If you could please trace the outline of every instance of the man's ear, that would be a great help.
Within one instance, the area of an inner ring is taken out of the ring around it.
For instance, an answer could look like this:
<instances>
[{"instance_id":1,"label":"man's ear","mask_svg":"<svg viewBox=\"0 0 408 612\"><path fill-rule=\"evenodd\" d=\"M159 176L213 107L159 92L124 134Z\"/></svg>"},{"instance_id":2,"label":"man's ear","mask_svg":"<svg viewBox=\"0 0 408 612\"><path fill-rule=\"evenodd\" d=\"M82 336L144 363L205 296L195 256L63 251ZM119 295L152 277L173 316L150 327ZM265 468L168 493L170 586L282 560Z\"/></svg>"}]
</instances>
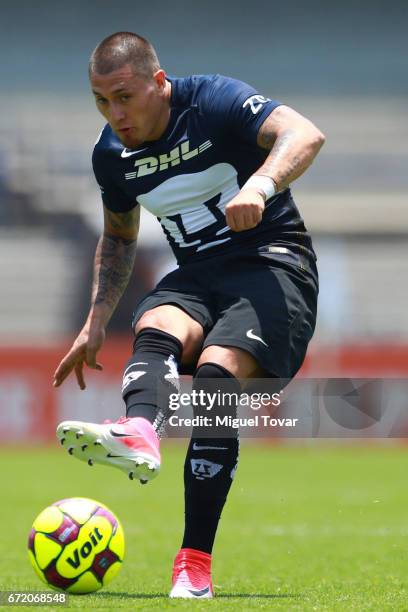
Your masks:
<instances>
[{"instance_id":1,"label":"man's ear","mask_svg":"<svg viewBox=\"0 0 408 612\"><path fill-rule=\"evenodd\" d=\"M159 69L154 73L153 77L159 89L164 89L166 84L166 74L164 70L163 69Z\"/></svg>"}]
</instances>

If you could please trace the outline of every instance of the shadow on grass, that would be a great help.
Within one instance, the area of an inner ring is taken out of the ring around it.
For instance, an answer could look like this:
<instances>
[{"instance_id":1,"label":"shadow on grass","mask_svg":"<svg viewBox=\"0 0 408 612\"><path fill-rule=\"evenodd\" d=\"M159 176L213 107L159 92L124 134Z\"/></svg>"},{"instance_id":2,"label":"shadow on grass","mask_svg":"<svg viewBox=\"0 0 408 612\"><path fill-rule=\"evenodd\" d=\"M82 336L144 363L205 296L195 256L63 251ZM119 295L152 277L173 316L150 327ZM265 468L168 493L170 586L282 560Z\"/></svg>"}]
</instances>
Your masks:
<instances>
[{"instance_id":1,"label":"shadow on grass","mask_svg":"<svg viewBox=\"0 0 408 612\"><path fill-rule=\"evenodd\" d=\"M247 598L251 599L255 598L276 599L283 599L290 598L297 599L301 598L301 594L285 594L251 593L219 593L221 594L216 594L214 599L229 598ZM117 597L131 599L145 599L168 598L168 593L140 593L116 592L105 591L94 595L95 598L113 597Z\"/></svg>"}]
</instances>

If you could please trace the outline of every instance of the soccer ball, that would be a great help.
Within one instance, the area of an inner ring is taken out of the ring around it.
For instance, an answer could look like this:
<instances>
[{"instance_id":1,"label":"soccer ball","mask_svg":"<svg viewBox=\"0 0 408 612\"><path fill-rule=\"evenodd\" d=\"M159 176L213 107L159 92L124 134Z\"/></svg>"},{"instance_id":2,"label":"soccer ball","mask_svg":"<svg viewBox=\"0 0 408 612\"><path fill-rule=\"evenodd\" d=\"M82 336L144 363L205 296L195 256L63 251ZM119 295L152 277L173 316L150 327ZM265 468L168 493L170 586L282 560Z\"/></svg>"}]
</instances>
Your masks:
<instances>
[{"instance_id":1,"label":"soccer ball","mask_svg":"<svg viewBox=\"0 0 408 612\"><path fill-rule=\"evenodd\" d=\"M53 588L77 594L83 594L96 591L111 581L119 571L124 557L124 532L119 520L105 505L87 498L71 498L58 501L43 510L34 521L28 540L28 551L30 562L40 579Z\"/></svg>"}]
</instances>

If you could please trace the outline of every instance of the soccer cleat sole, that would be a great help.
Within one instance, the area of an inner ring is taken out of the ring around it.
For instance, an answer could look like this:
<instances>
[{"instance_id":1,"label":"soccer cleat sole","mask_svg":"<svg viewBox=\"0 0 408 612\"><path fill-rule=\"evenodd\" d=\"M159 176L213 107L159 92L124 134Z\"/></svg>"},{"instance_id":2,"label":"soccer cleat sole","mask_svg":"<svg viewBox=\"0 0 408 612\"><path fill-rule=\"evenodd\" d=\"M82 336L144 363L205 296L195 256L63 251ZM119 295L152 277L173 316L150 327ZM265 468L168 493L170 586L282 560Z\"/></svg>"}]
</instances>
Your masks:
<instances>
[{"instance_id":1,"label":"soccer cleat sole","mask_svg":"<svg viewBox=\"0 0 408 612\"><path fill-rule=\"evenodd\" d=\"M130 480L139 480L141 484L145 484L156 477L160 471L160 466L154 458L145 453L140 453L136 452L133 456L120 454L112 447L108 443L97 429L84 423L68 422L63 422L58 426L56 434L60 442L67 450L69 454L91 466L95 464L107 465L119 469L127 474Z\"/></svg>"}]
</instances>

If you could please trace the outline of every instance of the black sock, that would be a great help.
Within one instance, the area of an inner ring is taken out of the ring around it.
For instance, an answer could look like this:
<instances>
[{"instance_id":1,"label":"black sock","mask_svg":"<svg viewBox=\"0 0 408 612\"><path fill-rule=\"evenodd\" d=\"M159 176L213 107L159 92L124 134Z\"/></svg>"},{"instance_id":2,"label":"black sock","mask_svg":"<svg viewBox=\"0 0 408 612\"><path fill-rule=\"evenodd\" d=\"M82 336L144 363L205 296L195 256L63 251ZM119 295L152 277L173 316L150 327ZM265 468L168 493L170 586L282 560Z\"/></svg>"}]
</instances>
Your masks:
<instances>
[{"instance_id":1,"label":"black sock","mask_svg":"<svg viewBox=\"0 0 408 612\"><path fill-rule=\"evenodd\" d=\"M127 363L125 368L123 380L122 393L126 406L126 417L144 417L154 424L156 429L160 432L169 413L169 395L178 389L178 366L180 362L182 351L182 344L177 338L163 331L152 328L144 328L137 336L134 342L134 353Z\"/></svg>"},{"instance_id":2,"label":"black sock","mask_svg":"<svg viewBox=\"0 0 408 612\"><path fill-rule=\"evenodd\" d=\"M211 437L203 437L203 430L195 427L188 449L184 467L185 503L185 528L182 548L191 548L211 553L219 521L237 466L239 449L238 430L230 427L224 427L217 432L222 437L213 437L218 434L212 426ZM208 363L199 367L194 377L194 389L198 391L202 390L206 393L229 393L240 394L240 386L236 378L219 365ZM214 418L216 413L236 417L236 403L228 407L222 405L222 401L217 401L214 405L210 413L202 406L194 410L194 415L210 415Z\"/></svg>"}]
</instances>

